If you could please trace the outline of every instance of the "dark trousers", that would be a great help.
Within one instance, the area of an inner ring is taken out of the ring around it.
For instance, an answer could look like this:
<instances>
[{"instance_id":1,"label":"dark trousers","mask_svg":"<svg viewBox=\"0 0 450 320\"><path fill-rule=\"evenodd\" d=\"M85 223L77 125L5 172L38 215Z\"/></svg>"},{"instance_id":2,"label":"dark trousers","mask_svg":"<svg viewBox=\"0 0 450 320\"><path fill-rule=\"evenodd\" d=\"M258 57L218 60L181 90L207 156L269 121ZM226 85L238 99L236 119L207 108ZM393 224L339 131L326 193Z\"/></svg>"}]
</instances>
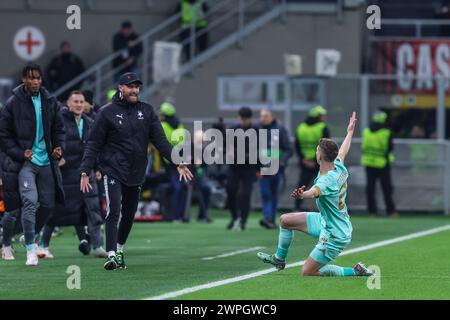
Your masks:
<instances>
[{"instance_id":1,"label":"dark trousers","mask_svg":"<svg viewBox=\"0 0 450 320\"><path fill-rule=\"evenodd\" d=\"M92 244L92 248L95 249L103 246L103 240L101 228L101 225L95 225L88 224L88 232L87 234L85 226L78 225L74 226L79 241L88 240L88 235L90 239L90 244ZM41 241L41 246L45 248L49 247L52 234L55 228L55 226L46 225L43 230Z\"/></svg>"},{"instance_id":2,"label":"dark trousers","mask_svg":"<svg viewBox=\"0 0 450 320\"><path fill-rule=\"evenodd\" d=\"M228 175L227 186L227 192L228 204L233 220L236 220L237 218L241 218L241 223L245 224L247 220L250 210L250 206L251 196L253 184L255 180L256 174L255 170L251 169L243 169L241 170L230 170Z\"/></svg>"},{"instance_id":3,"label":"dark trousers","mask_svg":"<svg viewBox=\"0 0 450 320\"><path fill-rule=\"evenodd\" d=\"M391 214L396 211L394 202L392 198L393 188L391 178L391 171L390 166L381 169L366 167L367 183L366 189L366 193L368 204L368 212L373 214L377 213L376 201L375 197L376 183L379 178L381 185L385 203L386 205L386 210L387 214Z\"/></svg>"},{"instance_id":4,"label":"dark trousers","mask_svg":"<svg viewBox=\"0 0 450 320\"><path fill-rule=\"evenodd\" d=\"M317 165L315 168L309 168L301 164L301 169L300 178L298 183L298 187L300 187L304 185L308 188L309 188L311 184L318 174L319 168ZM300 211L303 200L301 199L296 199L295 202L295 209Z\"/></svg>"},{"instance_id":5,"label":"dark trousers","mask_svg":"<svg viewBox=\"0 0 450 320\"><path fill-rule=\"evenodd\" d=\"M194 189L199 192L198 202L199 206L199 210L197 219L200 220L209 218L208 215L208 210L211 193L211 187L205 179L203 178L195 177L194 175L193 185Z\"/></svg>"},{"instance_id":6,"label":"dark trousers","mask_svg":"<svg viewBox=\"0 0 450 320\"><path fill-rule=\"evenodd\" d=\"M182 179L180 182L179 175L177 169L171 166L167 166L170 175L170 179L172 191L171 198L170 203L171 201L171 209L170 207L171 212L169 220L186 220L189 218L185 216L185 212L187 204L187 188L186 184Z\"/></svg>"},{"instance_id":7,"label":"dark trousers","mask_svg":"<svg viewBox=\"0 0 450 320\"><path fill-rule=\"evenodd\" d=\"M275 175L262 176L259 182L260 186L262 202L262 207L263 215L265 220L270 222L275 223L275 218L277 213L280 187L282 174L279 170Z\"/></svg>"},{"instance_id":8,"label":"dark trousers","mask_svg":"<svg viewBox=\"0 0 450 320\"><path fill-rule=\"evenodd\" d=\"M23 165L21 170L19 173L19 188L22 204L22 215L21 217L25 240L25 244L28 245L34 243L36 230L36 218L37 214L42 214L46 217L49 217L55 205L55 182L53 177L52 168L49 166L41 167L27 161Z\"/></svg>"},{"instance_id":9,"label":"dark trousers","mask_svg":"<svg viewBox=\"0 0 450 320\"><path fill-rule=\"evenodd\" d=\"M21 214L21 209L17 209L9 212L6 210L0 223L3 228L3 246L11 246L11 241L14 235L22 231ZM40 208L36 217L35 230L35 239L38 237L41 230L44 226L49 218L50 211L41 208Z\"/></svg>"},{"instance_id":10,"label":"dark trousers","mask_svg":"<svg viewBox=\"0 0 450 320\"><path fill-rule=\"evenodd\" d=\"M117 244L124 245L132 228L135 214L137 210L141 187L142 186L127 186L115 179L106 175L103 177L106 199L106 211L107 211L105 228L106 240L106 251L117 251ZM121 219L118 227L119 218Z\"/></svg>"}]
</instances>

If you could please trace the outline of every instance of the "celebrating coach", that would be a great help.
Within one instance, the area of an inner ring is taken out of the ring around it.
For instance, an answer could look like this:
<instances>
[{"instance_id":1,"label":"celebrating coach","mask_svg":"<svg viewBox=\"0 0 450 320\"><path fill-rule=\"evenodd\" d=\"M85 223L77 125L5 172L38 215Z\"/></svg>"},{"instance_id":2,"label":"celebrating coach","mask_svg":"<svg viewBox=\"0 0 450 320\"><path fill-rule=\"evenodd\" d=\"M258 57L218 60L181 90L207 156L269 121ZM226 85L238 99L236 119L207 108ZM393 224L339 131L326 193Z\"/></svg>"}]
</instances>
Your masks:
<instances>
[{"instance_id":1,"label":"celebrating coach","mask_svg":"<svg viewBox=\"0 0 450 320\"><path fill-rule=\"evenodd\" d=\"M131 229L138 204L141 185L144 181L144 177L147 164L147 148L149 141L156 147L164 158L171 159L172 146L167 140L157 115L150 104L139 101L139 93L142 83L135 73L126 73L119 77L118 90L114 96L111 103L101 108L96 117L87 145L80 170L81 174L80 188L84 192L88 192L91 187L88 174L93 168L98 157L98 166L103 175L103 180L107 203L106 230L106 249L108 253L108 258L104 265L105 270L126 269L123 252L123 247ZM185 164L180 164L176 167L180 175L180 179L191 180L193 176ZM119 226L117 226L120 215L122 215Z\"/></svg>"}]
</instances>

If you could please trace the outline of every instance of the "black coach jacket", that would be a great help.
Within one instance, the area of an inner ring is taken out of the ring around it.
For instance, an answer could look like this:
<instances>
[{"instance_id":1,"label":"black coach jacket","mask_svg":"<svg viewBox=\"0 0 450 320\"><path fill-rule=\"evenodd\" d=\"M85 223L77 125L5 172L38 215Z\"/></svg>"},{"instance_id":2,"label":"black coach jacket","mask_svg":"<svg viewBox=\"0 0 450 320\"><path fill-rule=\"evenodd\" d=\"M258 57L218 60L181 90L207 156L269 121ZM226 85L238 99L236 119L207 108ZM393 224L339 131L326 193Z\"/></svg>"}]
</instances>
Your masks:
<instances>
[{"instance_id":1,"label":"black coach jacket","mask_svg":"<svg viewBox=\"0 0 450 320\"><path fill-rule=\"evenodd\" d=\"M62 108L62 113L66 131L66 147L64 156L65 164L60 167L63 180L64 193L71 196L66 197L65 205L57 205L53 214L50 218L47 224L53 226L86 225L88 221L93 225L100 225L103 221L100 212L100 203L99 203L97 186L95 182L95 173L91 170L90 176L93 188L90 192L83 194L80 190L80 175L79 171L87 139L92 126L93 122L87 115L82 115L83 122L82 137L80 137L74 114L66 108Z\"/></svg>"},{"instance_id":2,"label":"black coach jacket","mask_svg":"<svg viewBox=\"0 0 450 320\"><path fill-rule=\"evenodd\" d=\"M172 146L166 138L159 119L152 106L140 101L134 104L130 104L119 98L118 91L111 103L104 106L97 113L84 155L80 172L90 173L96 162L98 155L98 167L102 174L113 177L128 186L138 186L144 182L148 158L147 150L149 141L157 148L161 156L167 159L171 159Z\"/></svg>"}]
</instances>

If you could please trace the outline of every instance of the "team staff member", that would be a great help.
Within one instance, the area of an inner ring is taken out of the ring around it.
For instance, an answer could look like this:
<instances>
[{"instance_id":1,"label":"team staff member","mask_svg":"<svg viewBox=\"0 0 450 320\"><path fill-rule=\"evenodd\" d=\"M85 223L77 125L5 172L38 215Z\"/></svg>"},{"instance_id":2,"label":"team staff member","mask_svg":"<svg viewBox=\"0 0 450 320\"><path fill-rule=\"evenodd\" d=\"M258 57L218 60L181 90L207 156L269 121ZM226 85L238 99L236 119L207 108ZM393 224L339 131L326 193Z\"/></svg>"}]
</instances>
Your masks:
<instances>
[{"instance_id":1,"label":"team staff member","mask_svg":"<svg viewBox=\"0 0 450 320\"><path fill-rule=\"evenodd\" d=\"M85 255L89 254L91 243L94 251L94 255L98 257L107 257L106 251L102 248L103 242L101 227L103 219L100 213L100 206L97 191L97 186L95 183L93 190L85 194L80 191L79 186L79 171L87 139L92 126L93 122L88 116L84 114L84 97L81 91L72 91L69 95L67 102L67 108L62 108L62 114L66 131L66 145L65 154L59 163L63 179L63 185L65 194L70 195L65 202L65 206L57 205L52 215L49 219L44 229L42 236L40 249L44 252L46 257L51 258L53 256L49 250L49 246L52 234L56 226L75 226L77 235L80 242L79 249ZM87 235L85 229L86 224L88 228L91 242L88 243ZM95 176L94 172L91 172L91 178Z\"/></svg>"},{"instance_id":2,"label":"team staff member","mask_svg":"<svg viewBox=\"0 0 450 320\"><path fill-rule=\"evenodd\" d=\"M274 159L278 158L279 164L279 169L277 173L272 175L261 176L259 181L261 191L263 218L260 222L260 225L268 229L272 229L276 228L275 219L278 209L278 204L281 181L288 163L288 160L292 154L292 148L287 131L283 125L278 122L271 111L267 109L263 109L260 113L260 128L268 131L266 147L269 149L259 151L265 153L265 156ZM278 130L277 134L271 130ZM273 147L276 144L278 148Z\"/></svg>"},{"instance_id":3,"label":"team staff member","mask_svg":"<svg viewBox=\"0 0 450 320\"><path fill-rule=\"evenodd\" d=\"M244 150L239 150L236 136L231 146L235 147L226 151L234 154L233 158L236 162L229 165L227 180L227 199L232 219L226 228L229 230L238 230L245 231L247 221L251 207L251 196L259 165L250 163L251 155L251 141L247 135L245 138ZM252 123L252 119L253 111L248 107L242 107L238 112L238 117L239 123L231 127L235 131L241 128L246 134L254 130L257 136L258 127ZM244 153L245 163L241 164L236 163L240 152Z\"/></svg>"},{"instance_id":4,"label":"team staff member","mask_svg":"<svg viewBox=\"0 0 450 320\"><path fill-rule=\"evenodd\" d=\"M103 107L97 115L86 148L80 170L81 174L80 189L84 192L89 192L92 188L89 182L89 173L93 170L98 157L98 166L103 176L103 180L107 201L106 234L106 249L109 255L103 267L108 270L113 270L117 268L126 268L124 259L123 248L130 232L138 204L141 187L144 181L148 158L147 149L149 141L153 144L164 158L171 160L172 147L166 138L157 115L150 104L139 101L139 93L142 83L135 73L126 73L119 77L118 91L114 96L111 103ZM182 179L191 180L193 176L186 164L182 163L176 167ZM121 215L119 227L118 221Z\"/></svg>"},{"instance_id":5,"label":"team staff member","mask_svg":"<svg viewBox=\"0 0 450 320\"><path fill-rule=\"evenodd\" d=\"M370 216L376 215L377 211L375 196L376 189L375 186L378 178L380 181L386 206L387 215L395 217L399 215L396 211L394 202L392 198L393 189L391 177L391 168L390 164L394 161L393 150L392 133L386 126L387 114L384 112L378 112L373 115L371 124L369 128L364 129L362 139L362 165L366 168L367 182L366 193L368 204L368 211Z\"/></svg>"},{"instance_id":6,"label":"team staff member","mask_svg":"<svg viewBox=\"0 0 450 320\"><path fill-rule=\"evenodd\" d=\"M64 203L64 196L61 175L58 165L59 160L62 156L65 143L65 134L64 125L57 100L42 86L42 72L40 66L33 64L28 64L22 71L22 84L15 88L12 96L1 111L0 122L0 144L7 158L4 162L4 176L6 209L10 214L18 215L21 207L22 223L27 251L26 266L36 266L38 262L35 240L35 229L39 222L39 216L43 217L48 216L55 206L55 200L60 203Z\"/></svg>"},{"instance_id":7,"label":"team staff member","mask_svg":"<svg viewBox=\"0 0 450 320\"><path fill-rule=\"evenodd\" d=\"M299 179L298 188L304 185L308 187L316 177L319 169L319 167L315 158L316 149L321 138L329 138L330 134L329 130L325 122L327 113L326 109L321 106L316 106L310 110L307 119L296 128L296 151L299 157L301 170L300 181ZM295 202L295 206L297 210L301 210L302 199L297 198Z\"/></svg>"}]
</instances>

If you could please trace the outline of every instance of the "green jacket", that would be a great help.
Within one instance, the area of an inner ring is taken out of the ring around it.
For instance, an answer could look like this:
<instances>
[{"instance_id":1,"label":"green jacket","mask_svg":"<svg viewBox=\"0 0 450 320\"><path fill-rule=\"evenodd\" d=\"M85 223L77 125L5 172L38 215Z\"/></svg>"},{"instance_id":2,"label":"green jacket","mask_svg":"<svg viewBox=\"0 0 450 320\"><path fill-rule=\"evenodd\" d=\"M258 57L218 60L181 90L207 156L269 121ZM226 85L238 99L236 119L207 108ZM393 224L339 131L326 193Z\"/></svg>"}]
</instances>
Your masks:
<instances>
[{"instance_id":1,"label":"green jacket","mask_svg":"<svg viewBox=\"0 0 450 320\"><path fill-rule=\"evenodd\" d=\"M362 145L362 155L361 162L363 166L374 168L383 168L394 161L395 159L392 151L389 151L389 140L391 135L391 131L386 128L382 128L378 130L373 131L368 128L363 130Z\"/></svg>"}]
</instances>

